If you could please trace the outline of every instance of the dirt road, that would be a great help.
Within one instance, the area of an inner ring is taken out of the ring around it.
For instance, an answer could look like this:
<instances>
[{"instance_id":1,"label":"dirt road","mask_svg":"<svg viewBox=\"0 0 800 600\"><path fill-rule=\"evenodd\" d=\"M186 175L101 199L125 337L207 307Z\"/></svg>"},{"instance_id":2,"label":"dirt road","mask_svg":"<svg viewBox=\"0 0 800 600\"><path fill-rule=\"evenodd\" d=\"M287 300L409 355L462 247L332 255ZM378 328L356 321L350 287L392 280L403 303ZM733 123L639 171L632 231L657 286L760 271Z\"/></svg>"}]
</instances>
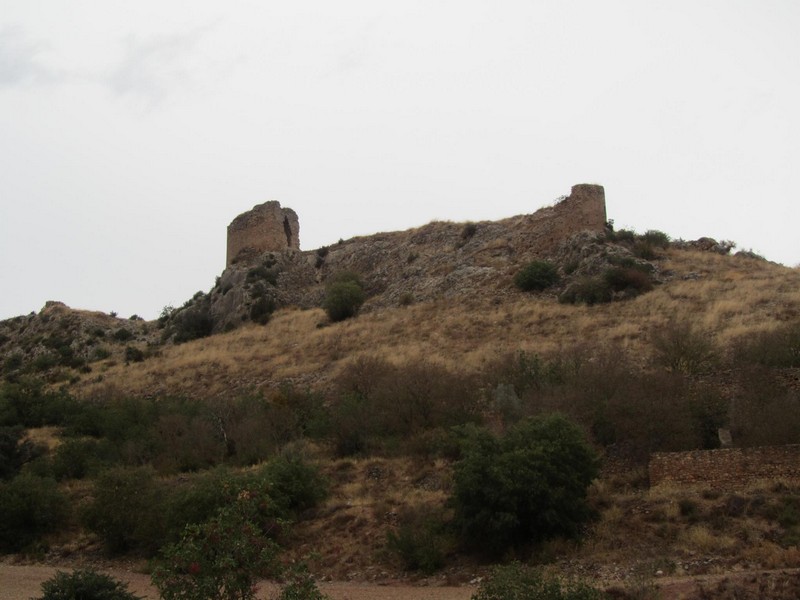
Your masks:
<instances>
[{"instance_id":1,"label":"dirt road","mask_svg":"<svg viewBox=\"0 0 800 600\"><path fill-rule=\"evenodd\" d=\"M397 585L377 585L336 582L320 584L321 590L335 600L468 600L474 592L475 587L420 587ZM54 575L58 569L54 567L34 565L16 565L0 564L0 600L27 600L41 596L41 583ZM121 581L128 583L130 591L149 600L158 600L157 591L150 585L149 575L116 569L103 569L104 572ZM279 587L266 581L261 583L258 598L265 600L276 597ZM70 572L68 568L61 569Z\"/></svg>"}]
</instances>

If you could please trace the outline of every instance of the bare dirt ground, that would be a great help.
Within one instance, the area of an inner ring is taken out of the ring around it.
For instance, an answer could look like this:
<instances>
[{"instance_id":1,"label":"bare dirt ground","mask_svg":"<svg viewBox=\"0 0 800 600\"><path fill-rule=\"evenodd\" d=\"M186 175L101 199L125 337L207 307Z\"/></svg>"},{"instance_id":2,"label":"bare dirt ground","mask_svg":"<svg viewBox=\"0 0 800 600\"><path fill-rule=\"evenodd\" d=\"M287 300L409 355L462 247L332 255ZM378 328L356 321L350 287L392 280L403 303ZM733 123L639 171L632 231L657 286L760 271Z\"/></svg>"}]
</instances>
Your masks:
<instances>
[{"instance_id":1,"label":"bare dirt ground","mask_svg":"<svg viewBox=\"0 0 800 600\"><path fill-rule=\"evenodd\" d=\"M381 585L338 582L320 583L320 589L334 600L468 600L476 588L470 586L458 587L422 587L403 585ZM27 600L41 596L41 584L55 574L60 568L37 565L18 565L0 564L0 600ZM158 594L150 584L150 575L117 569L102 569L102 571L121 581L128 583L129 591L148 600L158 600ZM265 581L260 584L258 598L265 600L276 597L279 592L279 585ZM63 572L70 568L61 568Z\"/></svg>"},{"instance_id":2,"label":"bare dirt ground","mask_svg":"<svg viewBox=\"0 0 800 600\"><path fill-rule=\"evenodd\" d=\"M624 592L617 586L609 586L613 597L624 598L644 597L665 600L794 600L800 596L800 569L782 569L778 570L762 570L702 576L677 578L672 577L652 582L654 588ZM333 600L468 600L476 590L476 586L414 586L394 584L375 584L340 582L320 583L320 589ZM38 565L20 565L0 564L0 600L27 600L41 596L41 584L56 573L57 567ZM157 592L150 584L149 575L121 569L101 569L106 573L121 581L128 583L129 591L147 600L158 600ZM260 584L258 598L264 600L275 598L279 592L279 585L265 581Z\"/></svg>"}]
</instances>

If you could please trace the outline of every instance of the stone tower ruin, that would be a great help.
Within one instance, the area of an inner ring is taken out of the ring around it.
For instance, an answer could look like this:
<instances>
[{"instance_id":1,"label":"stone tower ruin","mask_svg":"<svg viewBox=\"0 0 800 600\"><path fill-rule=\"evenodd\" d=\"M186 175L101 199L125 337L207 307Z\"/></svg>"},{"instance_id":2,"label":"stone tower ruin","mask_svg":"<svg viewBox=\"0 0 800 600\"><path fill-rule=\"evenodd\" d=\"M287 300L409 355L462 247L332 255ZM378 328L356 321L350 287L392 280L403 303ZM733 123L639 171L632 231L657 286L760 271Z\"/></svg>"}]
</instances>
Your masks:
<instances>
[{"instance_id":1,"label":"stone tower ruin","mask_svg":"<svg viewBox=\"0 0 800 600\"><path fill-rule=\"evenodd\" d=\"M227 228L227 249L226 268L236 263L252 261L266 251L299 250L299 220L295 211L289 208L281 208L279 201L269 201L254 207L249 211L238 215Z\"/></svg>"}]
</instances>

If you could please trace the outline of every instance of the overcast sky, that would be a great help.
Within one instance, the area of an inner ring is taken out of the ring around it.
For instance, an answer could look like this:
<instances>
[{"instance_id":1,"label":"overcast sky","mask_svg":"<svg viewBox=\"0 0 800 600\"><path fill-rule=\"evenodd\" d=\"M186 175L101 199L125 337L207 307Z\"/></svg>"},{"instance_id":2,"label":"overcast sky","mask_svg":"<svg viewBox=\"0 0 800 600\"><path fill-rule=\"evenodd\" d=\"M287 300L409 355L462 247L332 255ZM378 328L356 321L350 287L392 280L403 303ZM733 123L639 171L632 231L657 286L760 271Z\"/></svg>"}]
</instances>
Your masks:
<instances>
[{"instance_id":1,"label":"overcast sky","mask_svg":"<svg viewBox=\"0 0 800 600\"><path fill-rule=\"evenodd\" d=\"M0 319L39 310L47 300L62 300L72 307L156 317L165 305L180 305L198 290L208 291L225 266L226 226L235 216L266 200L275 199L299 213L301 249L312 249L357 235L410 228L437 219L458 221L496 219L533 212L583 182L605 185L608 215L618 227L662 230L675 237L728 239L792 267L800 261L800 3L796 0L547 1L230 1L0 0Z\"/></svg>"}]
</instances>

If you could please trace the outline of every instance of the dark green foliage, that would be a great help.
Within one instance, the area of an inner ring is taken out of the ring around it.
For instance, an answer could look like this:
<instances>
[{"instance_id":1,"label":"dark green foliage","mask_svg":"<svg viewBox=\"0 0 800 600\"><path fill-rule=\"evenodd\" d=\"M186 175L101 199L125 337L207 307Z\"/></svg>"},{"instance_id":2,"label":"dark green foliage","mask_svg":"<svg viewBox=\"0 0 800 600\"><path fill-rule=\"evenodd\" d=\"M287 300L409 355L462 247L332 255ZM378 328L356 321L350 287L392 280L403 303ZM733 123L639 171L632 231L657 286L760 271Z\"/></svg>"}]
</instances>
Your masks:
<instances>
[{"instance_id":1,"label":"dark green foliage","mask_svg":"<svg viewBox=\"0 0 800 600\"><path fill-rule=\"evenodd\" d=\"M154 472L147 468L128 469L118 468L104 473L96 480L92 500L83 512L82 519L86 527L98 535L103 541L108 552L119 553L133 550L151 552L156 550L163 543L165 535L165 497L163 485L156 480Z\"/></svg>"},{"instance_id":2,"label":"dark green foliage","mask_svg":"<svg viewBox=\"0 0 800 600\"><path fill-rule=\"evenodd\" d=\"M360 278L356 274L349 272L341 272L331 277L326 287L326 293L323 303L323 308L332 322L338 322L355 316L364 302L366 297Z\"/></svg>"},{"instance_id":3,"label":"dark green foliage","mask_svg":"<svg viewBox=\"0 0 800 600\"><path fill-rule=\"evenodd\" d=\"M205 299L188 307L181 309L174 314L172 318L172 328L174 331L174 339L175 343L182 343L196 339L209 336L212 332L214 323L210 313L210 308L209 304Z\"/></svg>"},{"instance_id":4,"label":"dark green foliage","mask_svg":"<svg viewBox=\"0 0 800 600\"><path fill-rule=\"evenodd\" d=\"M280 268L275 266L275 261L270 254L262 263L248 270L245 282L248 284L253 284L261 282L268 284L270 286L276 286L278 281L278 277L280 273Z\"/></svg>"},{"instance_id":5,"label":"dark green foliage","mask_svg":"<svg viewBox=\"0 0 800 600\"><path fill-rule=\"evenodd\" d=\"M36 371L41 372L49 370L59 364L59 358L53 352L46 352L36 357L32 362L32 368Z\"/></svg>"},{"instance_id":6,"label":"dark green foliage","mask_svg":"<svg viewBox=\"0 0 800 600\"><path fill-rule=\"evenodd\" d=\"M47 425L62 425L74 414L80 410L80 404L64 392L46 390L42 381L34 378L21 378L15 383L6 383L0 387L0 425L14 425L18 424L28 427L39 427Z\"/></svg>"},{"instance_id":7,"label":"dark green foliage","mask_svg":"<svg viewBox=\"0 0 800 600\"><path fill-rule=\"evenodd\" d=\"M90 569L85 570L76 570L69 574L60 571L42 584L43 597L35 600L141 600L140 597L134 595L127 590L127 585L109 576Z\"/></svg>"},{"instance_id":8,"label":"dark green foliage","mask_svg":"<svg viewBox=\"0 0 800 600\"><path fill-rule=\"evenodd\" d=\"M0 552L13 552L25 549L45 535L57 531L65 525L69 512L66 498L59 492L56 482L52 479L39 477L31 474L24 473L8 482L0 483Z\"/></svg>"},{"instance_id":9,"label":"dark green foliage","mask_svg":"<svg viewBox=\"0 0 800 600\"><path fill-rule=\"evenodd\" d=\"M119 328L114 332L113 337L116 340L122 342L128 341L134 337L132 332L125 328Z\"/></svg>"},{"instance_id":10,"label":"dark green foliage","mask_svg":"<svg viewBox=\"0 0 800 600\"><path fill-rule=\"evenodd\" d=\"M24 429L18 425L13 427L4 426L0 426L0 480L9 480L16 476L19 472L23 465L35 459L42 452L31 441L24 438Z\"/></svg>"},{"instance_id":11,"label":"dark green foliage","mask_svg":"<svg viewBox=\"0 0 800 600\"><path fill-rule=\"evenodd\" d=\"M563 581L555 576L548 576L536 569L516 563L512 563L508 565L495 567L488 578L481 583L479 589L472 595L471 600L601 600L609 598L606 594L585 584L578 582Z\"/></svg>"},{"instance_id":12,"label":"dark green foliage","mask_svg":"<svg viewBox=\"0 0 800 600\"><path fill-rule=\"evenodd\" d=\"M652 246L662 248L668 248L670 243L670 236L662 231L656 230L647 230L641 237L642 240Z\"/></svg>"},{"instance_id":13,"label":"dark green foliage","mask_svg":"<svg viewBox=\"0 0 800 600\"><path fill-rule=\"evenodd\" d=\"M270 461L261 473L269 483L270 497L289 515L296 515L316 506L327 497L327 485L317 468L310 465L298 457L284 456L277 456Z\"/></svg>"},{"instance_id":14,"label":"dark green foliage","mask_svg":"<svg viewBox=\"0 0 800 600\"><path fill-rule=\"evenodd\" d=\"M541 291L555 284L559 281L559 277L557 269L552 263L537 260L529 263L518 272L514 278L514 284L520 289L524 291Z\"/></svg>"},{"instance_id":15,"label":"dark green foliage","mask_svg":"<svg viewBox=\"0 0 800 600\"><path fill-rule=\"evenodd\" d=\"M270 319L272 314L276 308L276 302L271 298L266 296L262 296L253 302L250 308L250 319L255 322L261 324L266 324Z\"/></svg>"},{"instance_id":16,"label":"dark green foliage","mask_svg":"<svg viewBox=\"0 0 800 600\"><path fill-rule=\"evenodd\" d=\"M107 442L91 438L66 438L56 449L52 456L51 463L51 470L54 477L60 481L70 479L81 479L94 474L109 464L113 462L113 451Z\"/></svg>"},{"instance_id":17,"label":"dark green foliage","mask_svg":"<svg viewBox=\"0 0 800 600\"><path fill-rule=\"evenodd\" d=\"M145 356L143 351L135 347L131 346L127 346L125 350L125 360L126 364L134 362L141 362L145 360Z\"/></svg>"},{"instance_id":18,"label":"dark green foliage","mask_svg":"<svg viewBox=\"0 0 800 600\"><path fill-rule=\"evenodd\" d=\"M597 457L586 441L580 429L561 415L531 418L521 422L500 439L484 431L470 440L463 459L456 464L454 472L455 486L452 500L456 513L456 523L466 544L476 550L490 554L498 554L513 546L537 543L556 536L575 537L592 514L586 500L587 487L597 475Z\"/></svg>"}]
</instances>

